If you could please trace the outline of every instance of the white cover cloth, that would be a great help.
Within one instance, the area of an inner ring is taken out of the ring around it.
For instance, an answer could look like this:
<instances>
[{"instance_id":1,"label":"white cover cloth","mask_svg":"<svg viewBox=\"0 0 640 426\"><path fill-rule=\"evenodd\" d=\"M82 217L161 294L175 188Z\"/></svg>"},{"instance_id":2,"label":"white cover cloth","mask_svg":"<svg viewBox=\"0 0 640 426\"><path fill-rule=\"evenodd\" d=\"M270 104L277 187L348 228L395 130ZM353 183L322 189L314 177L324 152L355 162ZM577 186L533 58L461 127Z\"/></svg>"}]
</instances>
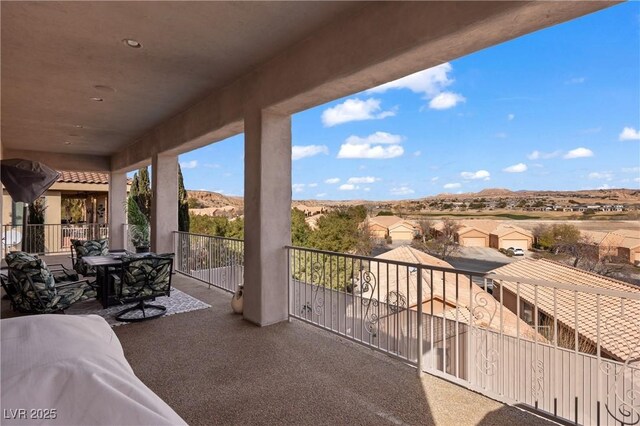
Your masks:
<instances>
[{"instance_id":1,"label":"white cover cloth","mask_svg":"<svg viewBox=\"0 0 640 426\"><path fill-rule=\"evenodd\" d=\"M60 315L39 315L0 320L1 344L1 399L2 417L0 421L3 425L34 425L39 424L70 425L182 425L187 424L170 407L137 378L124 356L122 347L115 334L104 319L95 315L82 316ZM30 410L56 409L56 418L52 420L33 418L45 413ZM26 419L11 419L18 409L25 409Z\"/></svg>"}]
</instances>

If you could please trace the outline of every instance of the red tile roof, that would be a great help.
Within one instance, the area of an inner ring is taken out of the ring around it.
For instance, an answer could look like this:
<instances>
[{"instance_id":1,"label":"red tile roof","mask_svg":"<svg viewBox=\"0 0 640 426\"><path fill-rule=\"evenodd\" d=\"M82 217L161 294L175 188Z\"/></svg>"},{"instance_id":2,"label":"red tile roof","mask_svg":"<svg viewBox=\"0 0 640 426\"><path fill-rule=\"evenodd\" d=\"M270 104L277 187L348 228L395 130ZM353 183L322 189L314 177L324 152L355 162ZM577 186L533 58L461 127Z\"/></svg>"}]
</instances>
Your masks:
<instances>
[{"instance_id":1,"label":"red tile roof","mask_svg":"<svg viewBox=\"0 0 640 426\"><path fill-rule=\"evenodd\" d=\"M99 184L109 184L109 173L89 172L63 171L59 171L60 175L57 182L74 183Z\"/></svg>"}]
</instances>

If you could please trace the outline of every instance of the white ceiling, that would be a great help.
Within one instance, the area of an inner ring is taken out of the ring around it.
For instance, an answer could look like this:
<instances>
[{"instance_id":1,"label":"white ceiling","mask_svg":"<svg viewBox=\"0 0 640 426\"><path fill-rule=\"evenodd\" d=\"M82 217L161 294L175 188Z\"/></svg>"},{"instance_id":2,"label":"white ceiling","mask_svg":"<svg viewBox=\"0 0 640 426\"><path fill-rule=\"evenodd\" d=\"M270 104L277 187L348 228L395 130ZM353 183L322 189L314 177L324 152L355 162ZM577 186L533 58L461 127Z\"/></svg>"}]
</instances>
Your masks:
<instances>
[{"instance_id":1,"label":"white ceiling","mask_svg":"<svg viewBox=\"0 0 640 426\"><path fill-rule=\"evenodd\" d=\"M333 18L361 6L350 2L4 2L1 6L1 120L2 142L5 148L72 153L110 155L158 124L202 98L214 89L231 81L317 29ZM139 49L127 47L122 40L126 38L138 40L144 46ZM91 101L91 97L104 98L103 102Z\"/></svg>"}]
</instances>

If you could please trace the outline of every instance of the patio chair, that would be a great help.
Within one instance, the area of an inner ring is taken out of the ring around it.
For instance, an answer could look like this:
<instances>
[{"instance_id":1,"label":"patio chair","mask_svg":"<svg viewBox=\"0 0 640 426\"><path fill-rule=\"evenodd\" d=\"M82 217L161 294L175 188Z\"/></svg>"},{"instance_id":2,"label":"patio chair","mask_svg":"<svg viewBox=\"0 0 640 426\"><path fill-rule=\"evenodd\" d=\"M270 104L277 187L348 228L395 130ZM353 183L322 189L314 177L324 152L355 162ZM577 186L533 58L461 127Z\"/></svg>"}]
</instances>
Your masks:
<instances>
[{"instance_id":1,"label":"patio chair","mask_svg":"<svg viewBox=\"0 0 640 426\"><path fill-rule=\"evenodd\" d=\"M174 254L166 254L140 257L125 257L121 268L119 272L111 275L118 300L123 304L138 302L135 306L124 309L116 314L116 320L126 322L137 322L160 317L166 312L166 307L161 305L153 305L144 302L162 296L170 296L173 261ZM137 310L141 311L142 317L124 316L129 313ZM155 311L149 315L148 310Z\"/></svg>"},{"instance_id":2,"label":"patio chair","mask_svg":"<svg viewBox=\"0 0 640 426\"><path fill-rule=\"evenodd\" d=\"M96 297L96 291L87 280L55 282L53 274L42 259L20 252L11 252L6 257L8 268L8 273L6 277L2 277L2 285L11 300L12 308L23 313L40 314L45 314L63 311L76 302Z\"/></svg>"},{"instance_id":3,"label":"patio chair","mask_svg":"<svg viewBox=\"0 0 640 426\"><path fill-rule=\"evenodd\" d=\"M108 246L108 239L90 240L83 240L71 239L71 254L73 269L84 277L96 275L96 269L82 261L82 258L86 256L103 256L108 255L109 251Z\"/></svg>"}]
</instances>

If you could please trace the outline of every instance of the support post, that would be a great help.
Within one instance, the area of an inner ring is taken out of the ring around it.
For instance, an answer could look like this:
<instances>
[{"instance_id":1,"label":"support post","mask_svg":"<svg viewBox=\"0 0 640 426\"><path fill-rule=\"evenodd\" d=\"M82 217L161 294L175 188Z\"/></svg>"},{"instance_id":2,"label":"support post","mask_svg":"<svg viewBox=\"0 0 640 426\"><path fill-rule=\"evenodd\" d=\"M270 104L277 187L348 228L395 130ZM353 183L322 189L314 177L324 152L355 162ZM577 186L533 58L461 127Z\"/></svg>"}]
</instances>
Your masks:
<instances>
[{"instance_id":1,"label":"support post","mask_svg":"<svg viewBox=\"0 0 640 426\"><path fill-rule=\"evenodd\" d=\"M177 155L167 154L155 154L152 158L152 181L151 220L151 251L158 253L168 253L174 251L173 236L173 232L178 230L178 183L177 179L178 167L178 159Z\"/></svg>"},{"instance_id":2,"label":"support post","mask_svg":"<svg viewBox=\"0 0 640 426\"><path fill-rule=\"evenodd\" d=\"M287 252L285 248L291 241L291 117L264 110L247 111L245 118L245 183L244 200L245 222L245 254L244 319L261 326L273 324L288 319L288 283Z\"/></svg>"},{"instance_id":3,"label":"support post","mask_svg":"<svg viewBox=\"0 0 640 426\"><path fill-rule=\"evenodd\" d=\"M127 237L124 231L124 225L126 222L126 206L125 206L127 194L127 180L126 171L119 172L111 171L109 178L108 211L109 245L110 249L125 249L127 246L126 241Z\"/></svg>"}]
</instances>

